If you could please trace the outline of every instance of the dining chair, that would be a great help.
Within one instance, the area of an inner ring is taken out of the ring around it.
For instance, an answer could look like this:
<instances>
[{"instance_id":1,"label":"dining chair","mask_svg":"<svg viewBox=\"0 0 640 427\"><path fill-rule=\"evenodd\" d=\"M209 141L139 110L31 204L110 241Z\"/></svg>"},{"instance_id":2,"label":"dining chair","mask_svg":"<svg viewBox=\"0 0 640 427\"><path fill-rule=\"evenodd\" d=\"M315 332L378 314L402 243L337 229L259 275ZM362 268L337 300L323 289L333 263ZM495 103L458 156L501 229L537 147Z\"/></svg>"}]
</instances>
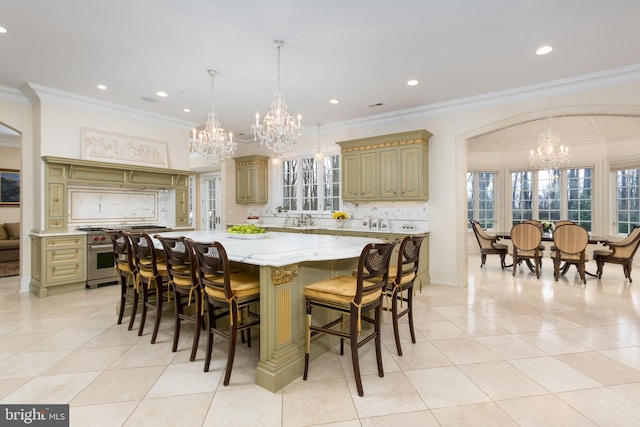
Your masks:
<instances>
[{"instance_id":1,"label":"dining chair","mask_svg":"<svg viewBox=\"0 0 640 427\"><path fill-rule=\"evenodd\" d=\"M530 269L535 272L537 278L540 278L540 272L541 262L543 254L540 245L542 237L542 232L540 227L535 224L524 222L513 226L510 233L513 246L513 277L516 273L517 267L523 260L529 263ZM533 265L530 264L533 259Z\"/></svg>"},{"instance_id":2,"label":"dining chair","mask_svg":"<svg viewBox=\"0 0 640 427\"><path fill-rule=\"evenodd\" d=\"M197 268L192 252L185 244L185 237L164 237L156 234L154 238L161 242L165 255L170 289L174 298L174 317L175 321L172 352L177 352L182 321L187 321L193 323L195 328L193 338L190 362L195 360L199 342L200 332L203 327L203 311L202 294L197 277Z\"/></svg>"},{"instance_id":3,"label":"dining chair","mask_svg":"<svg viewBox=\"0 0 640 427\"><path fill-rule=\"evenodd\" d=\"M577 224L570 223L558 226L554 231L553 236L554 247L556 248L550 256L553 260L555 281L558 281L559 277L567 272L569 267L574 264L577 267L581 281L586 284L586 272L585 263L589 260L585 250L589 240L588 232L585 228ZM561 273L561 265L563 266Z\"/></svg>"},{"instance_id":4,"label":"dining chair","mask_svg":"<svg viewBox=\"0 0 640 427\"><path fill-rule=\"evenodd\" d=\"M500 256L501 268L503 269L507 267L505 263L505 258L508 252L508 247L506 244L498 243L499 237L490 235L484 231L478 221L471 219L470 222L480 248L481 260L481 268L485 265L487 256L491 254L496 254Z\"/></svg>"},{"instance_id":5,"label":"dining chair","mask_svg":"<svg viewBox=\"0 0 640 427\"><path fill-rule=\"evenodd\" d=\"M131 243L129 238L124 231L120 230L107 229L103 230L108 234L112 241L114 254L114 263L120 286L120 304L117 323L121 325L127 302L130 302L132 310L128 326L128 330L132 329L136 317L139 299L139 283L137 279L137 272Z\"/></svg>"},{"instance_id":6,"label":"dining chair","mask_svg":"<svg viewBox=\"0 0 640 427\"><path fill-rule=\"evenodd\" d=\"M156 315L151 341L153 345L156 340L162 315L163 303L164 299L170 300L170 295L167 282L168 276L167 265L163 258L158 256L151 237L147 233L129 232L127 234L132 244L139 284L142 297L142 307L141 320L138 332L139 337L143 334L147 312L149 308L155 309ZM152 299L149 291L153 289L153 297Z\"/></svg>"},{"instance_id":7,"label":"dining chair","mask_svg":"<svg viewBox=\"0 0 640 427\"><path fill-rule=\"evenodd\" d=\"M399 333L399 327L398 320L406 314L408 321L410 334L412 343L416 343L413 318L413 301L414 283L418 274L420 251L425 235L411 235L404 238L400 244L398 252L397 265L389 267L389 281L384 291L387 299L387 305L382 307L384 310L391 311L394 334L398 355L402 357L402 351ZM404 302L406 307L402 308Z\"/></svg>"},{"instance_id":8,"label":"dining chair","mask_svg":"<svg viewBox=\"0 0 640 427\"><path fill-rule=\"evenodd\" d=\"M569 224L575 224L575 222L568 220L558 220L553 223L553 227L556 228L562 225ZM555 251L556 249L555 245L552 244L550 248L550 251ZM553 258L553 254L551 254L552 256Z\"/></svg>"},{"instance_id":9,"label":"dining chair","mask_svg":"<svg viewBox=\"0 0 640 427\"><path fill-rule=\"evenodd\" d=\"M636 225L624 239L618 242L606 242L605 245L610 249L597 249L593 251L593 257L597 265L597 270L596 274L599 279L602 277L603 269L605 263L619 264L622 265L625 278L632 282L631 273L634 257L640 243L640 226Z\"/></svg>"},{"instance_id":10,"label":"dining chair","mask_svg":"<svg viewBox=\"0 0 640 427\"><path fill-rule=\"evenodd\" d=\"M319 334L325 334L340 337L340 355L344 355L344 338L350 340L353 369L358 395L364 396L357 349L374 339L379 378L384 376L382 361L380 332L383 291L387 286L389 275L389 264L392 252L396 242L391 243L369 243L363 249L359 258L356 277L343 275L306 285L303 291L306 313L305 336L305 358L303 380L308 379L311 338ZM312 307L319 307L341 315L323 326L312 325ZM373 325L372 331L360 339L363 321ZM342 329L344 315L349 315L349 331L345 333ZM366 313L373 311L373 317L368 317Z\"/></svg>"},{"instance_id":11,"label":"dining chair","mask_svg":"<svg viewBox=\"0 0 640 427\"><path fill-rule=\"evenodd\" d=\"M207 334L207 348L204 367L205 373L209 370L212 353L214 335L221 336L229 341L225 376L223 381L224 387L229 384L231 374L233 366L238 332L247 331L247 343L251 348L251 339L250 328L260 326L260 317L256 310L252 311L252 307L260 301L260 279L259 274L247 271L231 271L226 250L220 242L200 243L186 238L185 243L194 256L194 260L197 264L197 277L206 302L207 322L206 326ZM228 330L217 326L217 320L228 317Z\"/></svg>"}]
</instances>

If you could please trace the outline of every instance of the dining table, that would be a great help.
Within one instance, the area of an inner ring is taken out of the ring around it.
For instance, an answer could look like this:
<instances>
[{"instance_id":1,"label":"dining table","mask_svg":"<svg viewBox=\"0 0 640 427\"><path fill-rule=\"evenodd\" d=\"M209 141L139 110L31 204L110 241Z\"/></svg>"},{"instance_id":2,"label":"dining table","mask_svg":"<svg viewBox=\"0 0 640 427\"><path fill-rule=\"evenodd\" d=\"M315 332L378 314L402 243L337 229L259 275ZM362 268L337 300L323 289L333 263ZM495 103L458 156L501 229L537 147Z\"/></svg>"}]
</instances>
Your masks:
<instances>
[{"instance_id":1,"label":"dining table","mask_svg":"<svg viewBox=\"0 0 640 427\"><path fill-rule=\"evenodd\" d=\"M260 281L260 352L259 360L256 370L256 384L273 392L278 390L302 375L304 366L305 342L305 318L303 289L305 285L340 275L351 276L357 265L362 249L369 243L380 243L384 241L376 238L278 232L267 232L263 234L237 234L224 231L174 231L157 234L164 237L184 236L198 242L220 242L225 248L229 261L244 269L249 269L259 273ZM336 346L339 341L335 338L323 334L313 338L311 359ZM319 322L328 321L329 313L318 310L314 315ZM159 240L154 238L154 246L159 250L163 250Z\"/></svg>"}]
</instances>

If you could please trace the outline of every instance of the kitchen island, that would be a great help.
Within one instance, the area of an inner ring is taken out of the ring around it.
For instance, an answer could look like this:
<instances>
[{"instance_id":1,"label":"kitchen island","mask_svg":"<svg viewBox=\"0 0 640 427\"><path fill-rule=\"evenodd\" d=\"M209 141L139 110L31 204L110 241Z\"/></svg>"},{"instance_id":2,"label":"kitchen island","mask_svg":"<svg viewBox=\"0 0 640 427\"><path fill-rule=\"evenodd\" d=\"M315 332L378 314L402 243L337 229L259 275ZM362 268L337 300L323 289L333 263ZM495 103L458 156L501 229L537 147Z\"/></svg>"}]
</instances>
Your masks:
<instances>
[{"instance_id":1,"label":"kitchen island","mask_svg":"<svg viewBox=\"0 0 640 427\"><path fill-rule=\"evenodd\" d=\"M224 232L208 231L187 231L181 232L160 233L161 236L184 236L200 242L218 241L224 245L230 261L241 264L245 268L258 270L260 275L260 358L256 372L256 384L275 392L301 375L304 364L304 310L303 287L308 284L342 274L351 275L357 264L362 249L368 243L382 241L377 239L357 237L270 232L260 235L235 235ZM311 357L313 358L336 345L337 339L326 336L314 337ZM319 310L313 315L320 321L326 320L328 315Z\"/></svg>"}]
</instances>

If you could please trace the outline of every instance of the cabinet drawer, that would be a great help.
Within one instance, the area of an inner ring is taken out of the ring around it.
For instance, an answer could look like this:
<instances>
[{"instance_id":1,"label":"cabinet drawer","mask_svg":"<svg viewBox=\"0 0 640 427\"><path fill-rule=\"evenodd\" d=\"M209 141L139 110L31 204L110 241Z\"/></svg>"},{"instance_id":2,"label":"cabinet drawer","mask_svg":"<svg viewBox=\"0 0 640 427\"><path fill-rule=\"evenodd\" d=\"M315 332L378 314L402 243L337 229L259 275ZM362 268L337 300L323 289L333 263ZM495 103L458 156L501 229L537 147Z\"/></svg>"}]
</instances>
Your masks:
<instances>
[{"instance_id":1,"label":"cabinet drawer","mask_svg":"<svg viewBox=\"0 0 640 427\"><path fill-rule=\"evenodd\" d=\"M79 248L84 249L86 245L85 235L74 235L72 236L66 236L48 237L44 239L44 249L65 248Z\"/></svg>"},{"instance_id":2,"label":"cabinet drawer","mask_svg":"<svg viewBox=\"0 0 640 427\"><path fill-rule=\"evenodd\" d=\"M47 266L46 279L45 283L49 286L52 284L77 282L86 280L85 274L81 264L74 264L50 265Z\"/></svg>"},{"instance_id":3,"label":"cabinet drawer","mask_svg":"<svg viewBox=\"0 0 640 427\"><path fill-rule=\"evenodd\" d=\"M76 248L77 249L64 249L50 250L46 251L47 265L78 264L82 265L84 263L86 255L84 250Z\"/></svg>"}]
</instances>

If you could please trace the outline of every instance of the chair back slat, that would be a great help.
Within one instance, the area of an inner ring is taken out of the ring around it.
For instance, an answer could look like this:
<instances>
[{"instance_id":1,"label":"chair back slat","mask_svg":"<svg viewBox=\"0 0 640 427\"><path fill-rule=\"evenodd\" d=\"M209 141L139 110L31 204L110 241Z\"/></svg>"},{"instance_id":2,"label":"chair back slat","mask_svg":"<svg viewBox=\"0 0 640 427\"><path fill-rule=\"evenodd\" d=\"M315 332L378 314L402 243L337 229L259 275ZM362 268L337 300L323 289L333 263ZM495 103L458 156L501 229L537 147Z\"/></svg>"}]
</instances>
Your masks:
<instances>
[{"instance_id":1,"label":"chair back slat","mask_svg":"<svg viewBox=\"0 0 640 427\"><path fill-rule=\"evenodd\" d=\"M395 279L395 283L401 283L403 277L413 274L417 274L419 267L419 258L421 245L426 236L424 235L416 235L412 236L406 236L402 241L398 253L397 273Z\"/></svg>"},{"instance_id":2,"label":"chair back slat","mask_svg":"<svg viewBox=\"0 0 640 427\"><path fill-rule=\"evenodd\" d=\"M162 244L166 259L168 276L173 280L175 275L182 278L191 280L192 283L196 284L196 273L195 269L191 269L191 258L189 250L186 245L184 236L174 237L165 237L158 235L153 236Z\"/></svg>"},{"instance_id":3,"label":"chair back slat","mask_svg":"<svg viewBox=\"0 0 640 427\"><path fill-rule=\"evenodd\" d=\"M367 244L363 249L359 258L357 274L357 287L354 302L357 306L361 303L363 295L382 290L387 284L388 280L389 264L392 252L394 247L397 243L397 241L389 243L385 243Z\"/></svg>"},{"instance_id":4,"label":"chair back slat","mask_svg":"<svg viewBox=\"0 0 640 427\"><path fill-rule=\"evenodd\" d=\"M583 227L579 225L570 223L558 226L553 233L553 241L558 251L568 254L578 254L584 251L588 243L589 238L587 230Z\"/></svg>"},{"instance_id":5,"label":"chair back slat","mask_svg":"<svg viewBox=\"0 0 640 427\"><path fill-rule=\"evenodd\" d=\"M160 275L157 266L157 256L153 242L150 236L146 233L132 232L127 233L132 245L137 270L145 270L151 273L154 277Z\"/></svg>"},{"instance_id":6,"label":"chair back slat","mask_svg":"<svg viewBox=\"0 0 640 427\"><path fill-rule=\"evenodd\" d=\"M135 267L135 261L132 246L129 237L121 230L116 230L107 229L103 230L110 236L113 245L115 262L116 266L120 263L124 263L128 265L130 271L134 271Z\"/></svg>"},{"instance_id":7,"label":"chair back slat","mask_svg":"<svg viewBox=\"0 0 640 427\"><path fill-rule=\"evenodd\" d=\"M538 225L528 222L523 222L513 226L510 234L513 245L519 250L526 251L530 251L536 249L540 245L542 237L542 231Z\"/></svg>"},{"instance_id":8,"label":"chair back slat","mask_svg":"<svg viewBox=\"0 0 640 427\"><path fill-rule=\"evenodd\" d=\"M185 242L188 248L190 248L193 254L197 265L197 273L200 284L203 287L207 286L216 288L223 291L227 299L232 298L233 294L231 287L229 262L226 251L223 245L216 241L208 243L202 243L196 242L191 239L186 239Z\"/></svg>"}]
</instances>

